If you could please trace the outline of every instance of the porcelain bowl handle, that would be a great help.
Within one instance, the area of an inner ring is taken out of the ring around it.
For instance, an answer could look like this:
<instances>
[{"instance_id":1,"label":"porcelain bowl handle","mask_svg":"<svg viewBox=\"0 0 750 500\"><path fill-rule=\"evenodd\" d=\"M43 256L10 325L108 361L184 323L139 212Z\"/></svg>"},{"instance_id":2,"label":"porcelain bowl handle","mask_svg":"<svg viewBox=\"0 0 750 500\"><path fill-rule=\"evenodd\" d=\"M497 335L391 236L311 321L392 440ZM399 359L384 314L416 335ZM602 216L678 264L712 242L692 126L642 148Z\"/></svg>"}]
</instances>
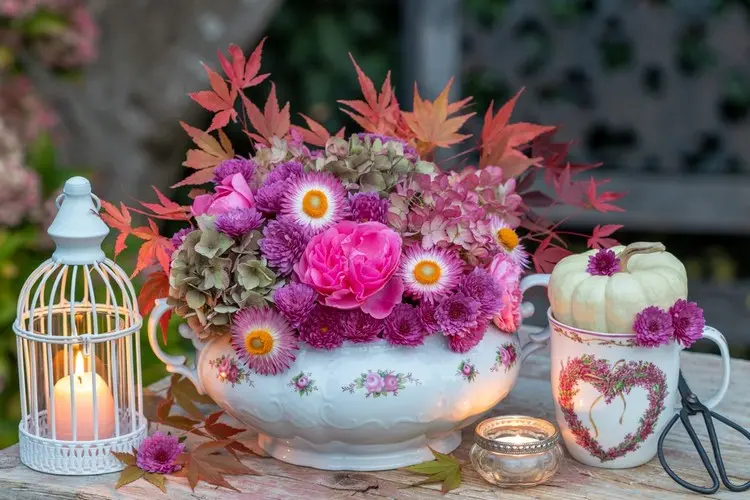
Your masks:
<instances>
[{"instance_id":1,"label":"porcelain bowl handle","mask_svg":"<svg viewBox=\"0 0 750 500\"><path fill-rule=\"evenodd\" d=\"M550 330L549 326L543 327L520 325L519 331L523 330L527 334L529 339L527 343L522 346L520 358L522 362L531 354L547 346L550 336ZM547 288L551 276L548 274L533 274L523 278L520 283L520 288L522 295L531 288L539 286ZM521 305L521 320L530 318L534 314L535 310L534 305L530 302L523 302Z\"/></svg>"},{"instance_id":2,"label":"porcelain bowl handle","mask_svg":"<svg viewBox=\"0 0 750 500\"><path fill-rule=\"evenodd\" d=\"M158 359L164 363L168 372L183 375L192 382L200 394L205 394L197 369L197 360L194 368L187 366L187 358L183 355L172 355L165 352L160 345L158 340L159 322L162 316L172 308L165 299L157 299L155 308L151 312L148 323L148 336L151 347ZM181 327L179 332L182 336L187 338L185 329ZM197 353L199 350L198 345L194 338L192 340Z\"/></svg>"}]
</instances>

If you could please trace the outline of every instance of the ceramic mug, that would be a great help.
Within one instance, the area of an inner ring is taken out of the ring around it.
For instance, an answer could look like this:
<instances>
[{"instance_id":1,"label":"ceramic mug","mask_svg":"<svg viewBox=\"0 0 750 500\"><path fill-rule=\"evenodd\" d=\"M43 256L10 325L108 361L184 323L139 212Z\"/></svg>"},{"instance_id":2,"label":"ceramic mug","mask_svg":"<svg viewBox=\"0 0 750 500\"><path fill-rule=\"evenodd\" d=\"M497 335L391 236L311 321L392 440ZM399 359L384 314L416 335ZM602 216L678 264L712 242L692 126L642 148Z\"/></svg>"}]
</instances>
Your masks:
<instances>
[{"instance_id":1,"label":"ceramic mug","mask_svg":"<svg viewBox=\"0 0 750 500\"><path fill-rule=\"evenodd\" d=\"M644 464L656 456L659 435L681 405L678 388L681 344L674 342L657 347L640 347L635 344L636 334L616 334L587 331L562 324L554 318L550 307L548 314L551 336L551 382L557 422L568 451L579 462L595 467L616 469L634 467ZM711 409L719 403L727 391L729 383L730 359L727 343L722 334L713 328L706 325L702 336L717 344L721 353L723 372L719 390L703 403Z\"/></svg>"}]
</instances>

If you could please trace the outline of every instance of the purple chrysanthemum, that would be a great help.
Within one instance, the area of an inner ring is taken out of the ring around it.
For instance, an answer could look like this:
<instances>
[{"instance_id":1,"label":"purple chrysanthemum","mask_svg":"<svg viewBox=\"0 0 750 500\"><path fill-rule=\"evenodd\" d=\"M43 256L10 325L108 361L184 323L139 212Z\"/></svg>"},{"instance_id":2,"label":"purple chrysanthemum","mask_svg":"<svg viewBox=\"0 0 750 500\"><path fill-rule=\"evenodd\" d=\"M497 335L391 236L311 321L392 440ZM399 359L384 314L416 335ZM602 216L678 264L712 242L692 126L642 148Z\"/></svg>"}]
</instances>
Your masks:
<instances>
[{"instance_id":1,"label":"purple chrysanthemum","mask_svg":"<svg viewBox=\"0 0 750 500\"><path fill-rule=\"evenodd\" d=\"M449 347L453 352L462 353L467 352L476 346L483 338L489 323L486 321L482 321L478 323L476 327L472 329L462 336L453 336L449 337Z\"/></svg>"},{"instance_id":2,"label":"purple chrysanthemum","mask_svg":"<svg viewBox=\"0 0 750 500\"><path fill-rule=\"evenodd\" d=\"M414 347L423 344L425 333L415 307L405 303L401 303L396 305L389 316L385 318L384 323L385 323L384 336L389 343L399 345Z\"/></svg>"},{"instance_id":3,"label":"purple chrysanthemum","mask_svg":"<svg viewBox=\"0 0 750 500\"><path fill-rule=\"evenodd\" d=\"M306 342L314 348L321 349L331 350L341 346L344 340L344 336L342 322L342 314L340 310L317 304L306 320L299 328L300 339Z\"/></svg>"},{"instance_id":4,"label":"purple chrysanthemum","mask_svg":"<svg viewBox=\"0 0 750 500\"><path fill-rule=\"evenodd\" d=\"M463 280L459 285L458 290L467 296L472 298L479 302L479 318L488 321L494 317L502 310L503 304L502 298L504 293L500 285L492 276L489 272L482 268L475 268L472 272L464 276Z\"/></svg>"},{"instance_id":5,"label":"purple chrysanthemum","mask_svg":"<svg viewBox=\"0 0 750 500\"><path fill-rule=\"evenodd\" d=\"M179 248L182 244L187 236L195 229L191 227L181 229L175 233L173 235L170 240L175 249Z\"/></svg>"},{"instance_id":6,"label":"purple chrysanthemum","mask_svg":"<svg viewBox=\"0 0 750 500\"><path fill-rule=\"evenodd\" d=\"M281 313L293 327L298 328L307 318L315 306L317 294L312 288L307 285L300 283L291 283L276 290L273 296L275 305Z\"/></svg>"},{"instance_id":7,"label":"purple chrysanthemum","mask_svg":"<svg viewBox=\"0 0 750 500\"><path fill-rule=\"evenodd\" d=\"M390 204L389 199L382 199L378 193L374 192L360 192L349 196L351 210L351 219L357 222L363 222L374 221L387 224L387 215Z\"/></svg>"},{"instance_id":8,"label":"purple chrysanthemum","mask_svg":"<svg viewBox=\"0 0 750 500\"><path fill-rule=\"evenodd\" d=\"M260 228L264 221L262 214L252 207L250 208L240 208L231 210L218 216L215 225L218 231L234 238L244 235L253 230Z\"/></svg>"},{"instance_id":9,"label":"purple chrysanthemum","mask_svg":"<svg viewBox=\"0 0 750 500\"><path fill-rule=\"evenodd\" d=\"M254 196L254 200L257 208L261 211L268 214L273 214L278 212L281 210L284 196L289 187L287 183L282 181L278 181L273 183L264 183L262 187L258 189Z\"/></svg>"},{"instance_id":10,"label":"purple chrysanthemum","mask_svg":"<svg viewBox=\"0 0 750 500\"><path fill-rule=\"evenodd\" d=\"M672 325L672 319L669 313L656 306L650 306L645 308L636 315L633 326L633 329L636 334L636 342L639 346L646 347L656 347L660 345L669 343L674 333L674 329Z\"/></svg>"},{"instance_id":11,"label":"purple chrysanthemum","mask_svg":"<svg viewBox=\"0 0 750 500\"><path fill-rule=\"evenodd\" d=\"M477 327L481 319L480 312L481 303L473 297L468 296L461 292L458 292L446 298L439 304L435 313L435 318L440 329L445 336L464 336Z\"/></svg>"},{"instance_id":12,"label":"purple chrysanthemum","mask_svg":"<svg viewBox=\"0 0 750 500\"><path fill-rule=\"evenodd\" d=\"M380 134L368 133L358 133L357 135L360 140L364 140L366 138L370 138L371 141L380 140L382 144L393 143L397 143L402 146L405 157L413 161L418 159L418 154L415 148L399 138Z\"/></svg>"},{"instance_id":13,"label":"purple chrysanthemum","mask_svg":"<svg viewBox=\"0 0 750 500\"><path fill-rule=\"evenodd\" d=\"M185 446L179 440L177 436L165 435L160 432L157 432L143 440L137 451L136 460L136 465L142 470L150 473L165 474L170 474L180 470L181 466L175 463L178 456L185 451Z\"/></svg>"},{"instance_id":14,"label":"purple chrysanthemum","mask_svg":"<svg viewBox=\"0 0 750 500\"><path fill-rule=\"evenodd\" d=\"M703 336L705 321L703 311L697 304L680 298L669 310L669 314L672 320L672 324L674 331L674 338L684 346L689 347Z\"/></svg>"},{"instance_id":15,"label":"purple chrysanthemum","mask_svg":"<svg viewBox=\"0 0 750 500\"><path fill-rule=\"evenodd\" d=\"M600 249L599 251L589 257L586 270L589 274L597 276L611 276L620 271L620 260L612 249Z\"/></svg>"},{"instance_id":16,"label":"purple chrysanthemum","mask_svg":"<svg viewBox=\"0 0 750 500\"><path fill-rule=\"evenodd\" d=\"M293 351L298 349L293 329L281 314L275 308L245 308L235 313L231 329L231 344L240 359L251 369L260 375L274 375L285 372L296 359Z\"/></svg>"},{"instance_id":17,"label":"purple chrysanthemum","mask_svg":"<svg viewBox=\"0 0 750 500\"><path fill-rule=\"evenodd\" d=\"M358 308L353 310L342 312L343 318L343 326L344 334L347 340L357 343L363 343L370 342L376 339L383 329L383 322L374 318L368 314L363 312Z\"/></svg>"},{"instance_id":18,"label":"purple chrysanthemum","mask_svg":"<svg viewBox=\"0 0 750 500\"><path fill-rule=\"evenodd\" d=\"M309 230L301 226L289 218L281 217L270 222L263 230L263 237L259 242L261 252L271 266L275 268L282 274L288 274L292 271L293 267L300 259L311 237Z\"/></svg>"},{"instance_id":19,"label":"purple chrysanthemum","mask_svg":"<svg viewBox=\"0 0 750 500\"><path fill-rule=\"evenodd\" d=\"M214 183L218 185L221 184L224 179L238 173L242 174L249 186L253 186L253 177L258 164L254 160L238 157L222 161L214 171Z\"/></svg>"},{"instance_id":20,"label":"purple chrysanthemum","mask_svg":"<svg viewBox=\"0 0 750 500\"><path fill-rule=\"evenodd\" d=\"M294 161L289 161L278 165L268 174L264 182L264 185L270 184L281 181L290 181L303 175L304 171L304 167L300 162Z\"/></svg>"},{"instance_id":21,"label":"purple chrysanthemum","mask_svg":"<svg viewBox=\"0 0 750 500\"><path fill-rule=\"evenodd\" d=\"M426 301L422 301L418 307L417 313L424 329L428 335L430 335L438 332L440 328L437 322L435 315L437 308L436 304Z\"/></svg>"}]
</instances>

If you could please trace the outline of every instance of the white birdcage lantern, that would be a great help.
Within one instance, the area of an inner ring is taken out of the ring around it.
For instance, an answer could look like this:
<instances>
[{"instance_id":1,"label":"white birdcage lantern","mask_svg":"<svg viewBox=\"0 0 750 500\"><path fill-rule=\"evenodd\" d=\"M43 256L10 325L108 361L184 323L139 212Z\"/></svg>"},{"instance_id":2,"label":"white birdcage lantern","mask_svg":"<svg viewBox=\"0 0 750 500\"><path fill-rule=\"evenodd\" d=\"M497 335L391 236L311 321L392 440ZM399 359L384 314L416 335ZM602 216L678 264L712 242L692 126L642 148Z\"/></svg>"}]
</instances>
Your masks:
<instances>
[{"instance_id":1,"label":"white birdcage lantern","mask_svg":"<svg viewBox=\"0 0 750 500\"><path fill-rule=\"evenodd\" d=\"M90 183L84 177L73 177L65 183L63 193L57 200L58 213L47 231L57 245L52 257L32 272L23 287L18 302L17 316L13 326L17 342L21 411L19 439L21 461L31 468L42 472L67 475L84 475L116 472L124 467L111 451L131 452L146 436L147 424L144 416L139 334L142 323L133 286L127 275L117 264L106 258L100 246L110 230L99 216L100 201L91 191Z\"/></svg>"}]
</instances>

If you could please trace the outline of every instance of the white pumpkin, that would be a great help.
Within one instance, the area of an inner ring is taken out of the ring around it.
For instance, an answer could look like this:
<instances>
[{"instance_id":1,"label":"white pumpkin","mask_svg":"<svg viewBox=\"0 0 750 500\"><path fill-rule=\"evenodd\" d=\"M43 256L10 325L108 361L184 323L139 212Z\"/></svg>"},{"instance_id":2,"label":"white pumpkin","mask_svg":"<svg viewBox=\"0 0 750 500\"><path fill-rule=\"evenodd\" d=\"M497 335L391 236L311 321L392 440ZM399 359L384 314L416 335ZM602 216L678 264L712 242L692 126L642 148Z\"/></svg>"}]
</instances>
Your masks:
<instances>
[{"instance_id":1,"label":"white pumpkin","mask_svg":"<svg viewBox=\"0 0 750 500\"><path fill-rule=\"evenodd\" d=\"M618 246L610 248L619 257L620 271L610 275L593 275L587 270L589 259L599 251L593 250L580 254L571 255L561 260L554 268L550 279L548 291L551 307L555 318L562 323L582 329L607 333L632 333L634 319L638 312L648 306L658 306L667 311L678 299L687 299L687 278L684 265L675 257L666 251L661 243L638 242L627 246Z\"/></svg>"}]
</instances>

